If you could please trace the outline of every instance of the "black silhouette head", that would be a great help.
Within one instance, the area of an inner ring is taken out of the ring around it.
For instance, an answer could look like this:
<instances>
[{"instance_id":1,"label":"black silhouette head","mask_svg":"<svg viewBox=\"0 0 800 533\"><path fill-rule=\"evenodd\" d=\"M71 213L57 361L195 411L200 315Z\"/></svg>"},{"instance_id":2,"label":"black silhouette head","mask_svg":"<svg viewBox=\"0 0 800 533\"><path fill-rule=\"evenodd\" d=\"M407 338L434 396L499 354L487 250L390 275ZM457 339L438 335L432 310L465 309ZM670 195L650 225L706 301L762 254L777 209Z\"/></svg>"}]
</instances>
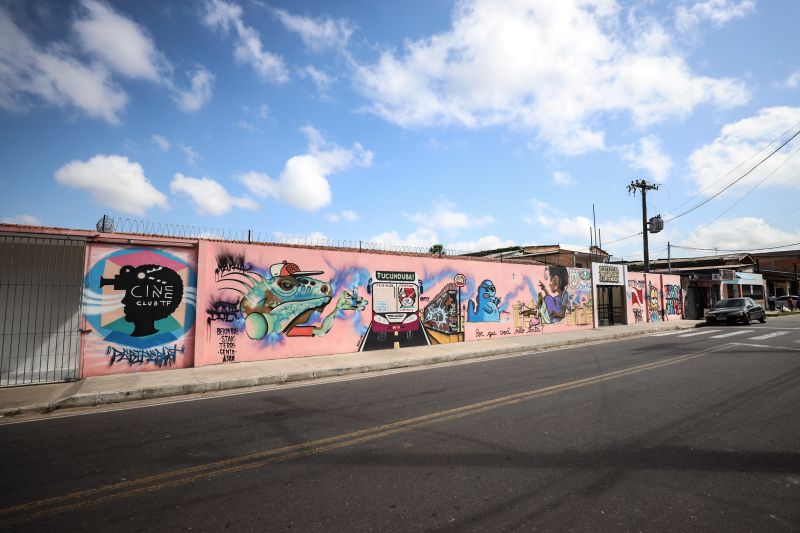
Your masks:
<instances>
[{"instance_id":1,"label":"black silhouette head","mask_svg":"<svg viewBox=\"0 0 800 533\"><path fill-rule=\"evenodd\" d=\"M155 321L168 317L176 310L182 299L183 291L183 283L179 275L171 269L158 265L149 264L136 267L128 265L122 267L119 274L113 278L101 278L99 286L111 285L116 290L125 290L125 295L121 302L124 306L125 320L134 324L134 330L130 336L138 337L150 335L159 332L155 327Z\"/></svg>"}]
</instances>

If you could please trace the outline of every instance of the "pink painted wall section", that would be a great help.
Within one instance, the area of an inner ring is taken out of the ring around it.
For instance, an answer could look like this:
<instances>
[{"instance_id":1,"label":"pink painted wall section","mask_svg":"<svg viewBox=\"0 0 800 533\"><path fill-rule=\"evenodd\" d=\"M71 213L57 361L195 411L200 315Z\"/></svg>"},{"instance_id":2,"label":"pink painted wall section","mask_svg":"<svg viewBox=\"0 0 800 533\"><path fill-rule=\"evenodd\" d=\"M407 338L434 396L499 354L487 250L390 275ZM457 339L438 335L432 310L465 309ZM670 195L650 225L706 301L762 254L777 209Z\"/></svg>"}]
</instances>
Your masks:
<instances>
[{"instance_id":1,"label":"pink painted wall section","mask_svg":"<svg viewBox=\"0 0 800 533\"><path fill-rule=\"evenodd\" d=\"M199 251L198 318L195 365L202 365L386 349L497 338L502 336L529 335L593 327L590 270L444 259L328 251L201 241Z\"/></svg>"},{"instance_id":2,"label":"pink painted wall section","mask_svg":"<svg viewBox=\"0 0 800 533\"><path fill-rule=\"evenodd\" d=\"M627 275L628 319L628 324L656 322L683 319L683 292L681 288L680 275L650 274L629 271Z\"/></svg>"},{"instance_id":3,"label":"pink painted wall section","mask_svg":"<svg viewBox=\"0 0 800 533\"><path fill-rule=\"evenodd\" d=\"M84 280L84 323L89 332L83 336L82 376L86 377L104 375L192 367L194 363L194 323L196 316L196 298L197 276L196 248L126 246L92 243L87 248L87 268Z\"/></svg>"},{"instance_id":4,"label":"pink painted wall section","mask_svg":"<svg viewBox=\"0 0 800 533\"><path fill-rule=\"evenodd\" d=\"M684 296L679 275L661 275L662 285L662 291L665 320L675 320L682 319L684 315Z\"/></svg>"}]
</instances>

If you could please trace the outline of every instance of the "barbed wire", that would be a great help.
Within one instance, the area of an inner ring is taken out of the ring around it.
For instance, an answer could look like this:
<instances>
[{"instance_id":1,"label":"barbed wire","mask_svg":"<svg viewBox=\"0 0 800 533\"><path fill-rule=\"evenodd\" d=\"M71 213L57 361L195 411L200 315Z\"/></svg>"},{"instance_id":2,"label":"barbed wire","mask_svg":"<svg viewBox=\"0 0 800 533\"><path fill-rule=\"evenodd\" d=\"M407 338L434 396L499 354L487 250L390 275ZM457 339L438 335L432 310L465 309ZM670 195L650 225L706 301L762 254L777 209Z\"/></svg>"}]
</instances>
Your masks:
<instances>
[{"instance_id":1,"label":"barbed wire","mask_svg":"<svg viewBox=\"0 0 800 533\"><path fill-rule=\"evenodd\" d=\"M98 231L193 239L203 239L258 244L271 244L348 249L362 251L373 251L440 256L466 256L476 252L445 247L440 252L432 253L430 248L357 240L341 240L322 238L312 235L296 235L279 232L263 232L248 230L177 224L105 215L97 223Z\"/></svg>"}]
</instances>

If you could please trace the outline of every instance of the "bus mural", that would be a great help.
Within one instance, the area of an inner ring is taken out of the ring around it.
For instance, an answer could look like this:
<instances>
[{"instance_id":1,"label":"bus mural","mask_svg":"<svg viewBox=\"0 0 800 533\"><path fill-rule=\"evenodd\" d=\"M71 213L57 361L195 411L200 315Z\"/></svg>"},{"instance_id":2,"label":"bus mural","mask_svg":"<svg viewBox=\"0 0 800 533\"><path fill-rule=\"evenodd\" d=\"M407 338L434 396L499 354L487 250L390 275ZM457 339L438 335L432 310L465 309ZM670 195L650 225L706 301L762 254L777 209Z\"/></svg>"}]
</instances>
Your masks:
<instances>
[{"instance_id":1,"label":"bus mural","mask_svg":"<svg viewBox=\"0 0 800 533\"><path fill-rule=\"evenodd\" d=\"M366 290L372 295L372 319L370 325L361 342L359 351L430 345L430 340L420 320L419 301L423 291L422 281L417 278L416 272L398 271L376 271L374 279L370 279Z\"/></svg>"}]
</instances>

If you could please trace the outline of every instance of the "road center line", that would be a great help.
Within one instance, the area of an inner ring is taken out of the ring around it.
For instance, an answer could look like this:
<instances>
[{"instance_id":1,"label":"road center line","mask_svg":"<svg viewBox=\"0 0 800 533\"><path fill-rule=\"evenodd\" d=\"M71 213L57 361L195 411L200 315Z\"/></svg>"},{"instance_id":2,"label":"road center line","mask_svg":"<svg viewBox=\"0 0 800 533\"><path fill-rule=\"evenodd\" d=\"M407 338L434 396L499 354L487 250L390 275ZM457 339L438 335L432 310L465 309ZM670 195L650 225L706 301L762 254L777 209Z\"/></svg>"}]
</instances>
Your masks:
<instances>
[{"instance_id":1,"label":"road center line","mask_svg":"<svg viewBox=\"0 0 800 533\"><path fill-rule=\"evenodd\" d=\"M0 526L27 521L34 518L58 514L142 494L150 493L200 480L262 467L272 464L380 439L396 434L480 413L528 400L596 384L680 363L722 350L729 345L725 344L710 349L634 366L582 379L514 394L357 431L284 447L266 450L237 457L139 478L0 509Z\"/></svg>"},{"instance_id":2,"label":"road center line","mask_svg":"<svg viewBox=\"0 0 800 533\"><path fill-rule=\"evenodd\" d=\"M730 343L730 345L735 346L743 346L759 348L764 348L772 350L797 351L800 351L800 348L781 346L766 345L753 343L735 342ZM799 340L794 342L800 342Z\"/></svg>"}]
</instances>

